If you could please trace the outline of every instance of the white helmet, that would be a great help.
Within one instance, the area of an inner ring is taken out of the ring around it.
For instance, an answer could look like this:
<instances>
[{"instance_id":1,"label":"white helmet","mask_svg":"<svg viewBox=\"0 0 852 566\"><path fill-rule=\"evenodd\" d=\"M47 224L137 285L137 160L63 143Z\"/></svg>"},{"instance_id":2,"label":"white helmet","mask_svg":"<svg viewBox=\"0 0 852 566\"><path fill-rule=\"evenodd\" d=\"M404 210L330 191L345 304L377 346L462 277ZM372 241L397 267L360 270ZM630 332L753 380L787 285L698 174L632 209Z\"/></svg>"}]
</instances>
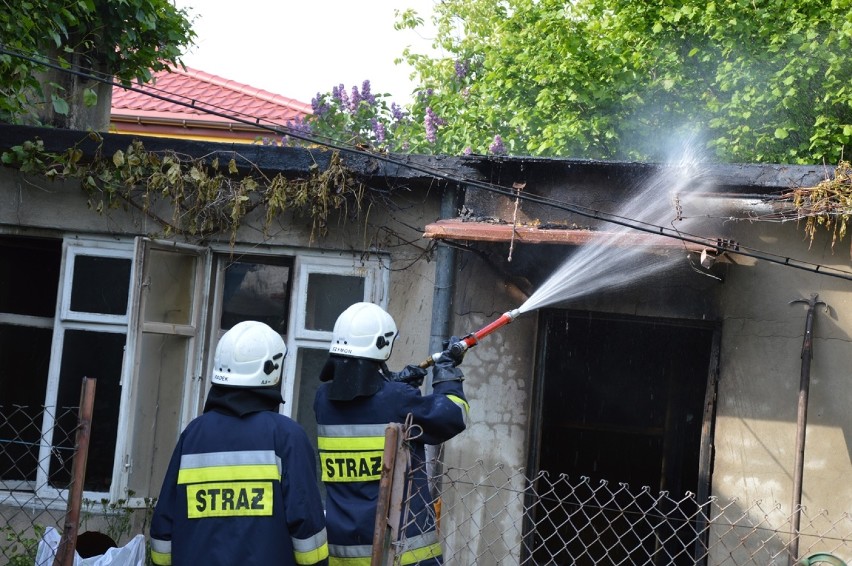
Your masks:
<instances>
[{"instance_id":1,"label":"white helmet","mask_svg":"<svg viewBox=\"0 0 852 566\"><path fill-rule=\"evenodd\" d=\"M380 307L372 303L360 302L352 305L340 314L334 326L331 345L329 350L330 354L384 361L390 357L393 344L398 332L397 327L392 317Z\"/></svg>"},{"instance_id":2,"label":"white helmet","mask_svg":"<svg viewBox=\"0 0 852 566\"><path fill-rule=\"evenodd\" d=\"M237 324L225 333L217 345L211 381L215 384L234 387L256 387L271 386L279 383L283 372L283 361L286 355L286 346L281 336L266 324L255 321L244 321Z\"/></svg>"}]
</instances>

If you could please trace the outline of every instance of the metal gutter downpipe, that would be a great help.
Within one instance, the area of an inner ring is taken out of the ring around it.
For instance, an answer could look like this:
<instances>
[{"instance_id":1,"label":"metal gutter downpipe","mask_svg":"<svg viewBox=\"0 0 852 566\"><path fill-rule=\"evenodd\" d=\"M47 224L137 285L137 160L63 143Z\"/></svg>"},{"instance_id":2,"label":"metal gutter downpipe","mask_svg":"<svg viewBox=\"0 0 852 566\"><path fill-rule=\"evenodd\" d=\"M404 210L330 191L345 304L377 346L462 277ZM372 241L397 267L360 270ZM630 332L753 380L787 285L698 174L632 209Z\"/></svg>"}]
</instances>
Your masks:
<instances>
[{"instance_id":1,"label":"metal gutter downpipe","mask_svg":"<svg viewBox=\"0 0 852 566\"><path fill-rule=\"evenodd\" d=\"M435 279L433 295L432 317L430 331L429 352L437 352L443 349L443 341L450 336L451 328L452 309L456 282L456 262L457 252L456 248L442 241L437 241L436 252ZM443 445L426 445L427 469L433 499L440 495L441 484L440 479L443 469L440 459ZM443 189L440 211L440 219L454 218L457 214L460 193L455 186L446 184ZM425 394L432 394L431 373L425 383Z\"/></svg>"}]
</instances>

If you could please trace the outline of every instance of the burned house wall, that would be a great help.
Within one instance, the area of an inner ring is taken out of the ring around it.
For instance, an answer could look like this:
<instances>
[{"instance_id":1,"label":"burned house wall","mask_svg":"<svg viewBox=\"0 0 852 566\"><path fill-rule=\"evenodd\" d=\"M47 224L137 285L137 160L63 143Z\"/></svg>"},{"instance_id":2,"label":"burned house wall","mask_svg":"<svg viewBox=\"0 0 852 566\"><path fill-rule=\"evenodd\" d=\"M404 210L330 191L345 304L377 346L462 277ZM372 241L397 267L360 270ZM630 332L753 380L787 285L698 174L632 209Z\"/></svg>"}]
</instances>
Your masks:
<instances>
[{"instance_id":1,"label":"burned house wall","mask_svg":"<svg viewBox=\"0 0 852 566\"><path fill-rule=\"evenodd\" d=\"M793 490L798 392L802 368L801 354L807 305L792 302L816 293L830 308L816 307L802 502L811 518L826 512L826 519L813 525L803 518L801 550L809 549L808 535L824 534L832 521L842 520L852 504L852 490L844 480L852 471L848 375L852 366L850 281L729 253L708 270L695 270L684 252L681 263L616 293L598 291L552 306L574 310L710 323L719 332L718 385L710 437L710 494L745 514L744 521L756 525L766 520L760 509L775 509L770 527L782 533L766 537L766 547L778 554L788 542ZM535 464L534 399L536 372L537 312L529 312L484 340L465 357L466 389L471 399L471 428L452 442L451 462L463 468L482 458L484 470L500 463L520 468ZM750 185L760 174L757 165L746 171L739 187L733 165L724 179L726 196L702 195L693 202L707 218L695 225L694 233L728 239L781 260L788 258L849 271L851 249L848 237L832 248L830 234L820 231L812 244L799 223L759 222L753 211L790 186L812 186L821 179L819 168L766 167L771 173ZM471 250L460 254L455 302L454 331L461 334L476 330L519 305L516 284L533 293L576 250L570 246L517 244L503 243L464 242ZM549 181L543 192L562 200L600 206L613 201L613 177L595 173L572 184ZM515 204L510 196L469 189L463 213L473 219L513 219ZM518 222L537 220L558 221L560 213L520 201ZM528 192L532 175L516 169L486 177L507 187L523 178ZM716 545L709 563L722 563L724 553L740 544L735 533L717 532L712 536L733 537L728 545ZM756 549L742 545L737 551L746 555ZM742 215L737 221L731 214L731 205ZM766 200L751 194L764 192Z\"/></svg>"},{"instance_id":2,"label":"burned house wall","mask_svg":"<svg viewBox=\"0 0 852 566\"><path fill-rule=\"evenodd\" d=\"M813 340L802 489L802 504L807 507L806 518L801 523L803 535L817 534L829 524L840 519L852 508L852 487L846 479L852 474L852 413L852 391L848 382L852 365L850 281L783 267L764 261L743 261L729 269L720 303L723 329L714 442L713 494L722 499L736 498L745 510L762 501L764 510L779 506L774 518L791 516L795 469L798 397L803 367L803 343L808 305L791 301L808 300L813 292L827 304L814 310ZM801 225L791 222L784 224L739 224L731 231L736 238L766 252L848 271L850 260L849 238L831 247L831 236L821 229L812 245L804 235ZM809 547L806 537L799 546L804 551ZM818 518L823 509L828 514L823 522ZM852 556L842 553L838 555L848 562ZM771 540L776 550L783 541ZM758 523L764 518L757 516L751 518ZM790 525L779 525L785 531Z\"/></svg>"}]
</instances>

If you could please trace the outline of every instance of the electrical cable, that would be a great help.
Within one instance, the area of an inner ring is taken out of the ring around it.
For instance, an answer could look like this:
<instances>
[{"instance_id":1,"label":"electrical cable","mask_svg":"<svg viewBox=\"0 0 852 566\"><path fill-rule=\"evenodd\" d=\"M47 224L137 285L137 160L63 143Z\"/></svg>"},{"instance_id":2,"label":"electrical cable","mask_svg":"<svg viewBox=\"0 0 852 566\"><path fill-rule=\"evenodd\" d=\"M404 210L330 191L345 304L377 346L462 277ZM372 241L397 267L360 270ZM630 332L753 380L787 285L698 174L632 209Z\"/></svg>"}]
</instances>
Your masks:
<instances>
[{"instance_id":1,"label":"electrical cable","mask_svg":"<svg viewBox=\"0 0 852 566\"><path fill-rule=\"evenodd\" d=\"M764 251L727 240L696 235L626 217L558 200L554 198L526 193L517 194L512 188L481 181L456 176L402 159L393 155L356 146L324 136L310 135L270 120L254 117L250 119L241 117L239 112L213 110L216 106L147 85L143 88L125 85L110 78L104 78L95 73L63 68L59 65L0 45L0 53L19 58L78 76L136 92L167 102L194 109L204 113L263 129L282 136L287 136L309 143L346 153L369 157L450 183L455 183L467 188L474 188L550 207L591 219L616 225L646 233L713 248L719 252L727 252L809 272L852 281L851 272ZM166 92L167 96L150 92L151 89ZM188 102L168 96L186 98Z\"/></svg>"}]
</instances>

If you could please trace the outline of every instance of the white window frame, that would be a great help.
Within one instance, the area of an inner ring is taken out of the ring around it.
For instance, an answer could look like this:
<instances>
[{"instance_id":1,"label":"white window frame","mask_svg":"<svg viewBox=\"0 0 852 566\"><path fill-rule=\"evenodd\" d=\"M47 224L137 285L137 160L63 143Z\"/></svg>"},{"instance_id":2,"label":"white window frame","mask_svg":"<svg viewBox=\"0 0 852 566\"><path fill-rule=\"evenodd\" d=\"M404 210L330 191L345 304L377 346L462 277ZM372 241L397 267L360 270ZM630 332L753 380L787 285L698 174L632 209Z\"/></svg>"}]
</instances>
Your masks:
<instances>
[{"instance_id":1,"label":"white window frame","mask_svg":"<svg viewBox=\"0 0 852 566\"><path fill-rule=\"evenodd\" d=\"M36 485L36 495L48 499L67 499L68 490L50 487L47 476L49 469L53 440L53 430L54 426L65 332L67 330L82 330L128 334L127 315L121 323L121 318L113 315L76 316L89 313L75 313L76 320L65 317L65 305L70 305L70 297L73 281L73 260L80 255L123 258L131 260L130 280L133 280L135 265L133 258L133 244L129 241L117 241L79 236L67 236L63 239L56 313L54 323L46 392L45 407L39 451ZM101 492L83 491L83 499L98 500L106 496L114 497L112 488L109 493ZM121 440L120 425L116 440L116 449L113 456L114 462L118 461L119 447ZM127 365L127 359L125 354L122 371ZM128 295L128 311L130 307L130 299ZM122 419L119 415L119 426Z\"/></svg>"},{"instance_id":2,"label":"white window frame","mask_svg":"<svg viewBox=\"0 0 852 566\"><path fill-rule=\"evenodd\" d=\"M289 363L285 364L284 387L282 393L284 400L283 414L294 418L297 371L296 362L299 348L329 349L333 332L305 329L307 303L307 288L310 275L315 273L363 277L365 281L363 301L372 302L383 308L387 308L387 290L389 286L389 270L384 266L389 264L378 259L365 260L354 254L348 257L338 254L333 256L329 254L307 252L296 255L295 272L287 341Z\"/></svg>"},{"instance_id":3,"label":"white window frame","mask_svg":"<svg viewBox=\"0 0 852 566\"><path fill-rule=\"evenodd\" d=\"M143 329L148 330L164 329L167 325L173 327L167 333L193 337L188 354L178 427L174 432L175 444L183 429L198 414L203 378L201 373L204 363L204 355L208 325L208 294L211 283L212 262L209 248L139 237L135 240L133 275L131 281L128 331L122 382L121 405L117 435L116 454L122 456L115 459L113 474L114 479L110 493L111 500L126 499L129 507L142 508L146 506L146 495L157 497L156 493L135 495L129 498L127 493L131 469L134 464L131 458L131 435L136 434L137 429L144 428L144 423L138 423L136 417L136 388L140 386L135 380L141 361L137 350ZM152 248L166 251L173 250L197 256L193 317L189 325L169 325L158 323L145 323L143 319L144 300L141 291L148 282L142 280L146 272L144 266L149 252ZM173 446L163 448L171 452Z\"/></svg>"},{"instance_id":4,"label":"white window frame","mask_svg":"<svg viewBox=\"0 0 852 566\"><path fill-rule=\"evenodd\" d=\"M72 287L75 263L78 256L115 258L131 260L131 282L134 262L132 248L128 249L126 245L120 248L110 247L101 247L104 243L96 241L90 241L96 247L84 246L83 241L77 240L70 242L66 241L66 247L63 262L67 275L62 282L60 315L62 320L99 323L104 324L122 324L126 326L128 322L128 311L130 307L130 301L128 297L124 314L118 315L73 311L71 307Z\"/></svg>"}]
</instances>

